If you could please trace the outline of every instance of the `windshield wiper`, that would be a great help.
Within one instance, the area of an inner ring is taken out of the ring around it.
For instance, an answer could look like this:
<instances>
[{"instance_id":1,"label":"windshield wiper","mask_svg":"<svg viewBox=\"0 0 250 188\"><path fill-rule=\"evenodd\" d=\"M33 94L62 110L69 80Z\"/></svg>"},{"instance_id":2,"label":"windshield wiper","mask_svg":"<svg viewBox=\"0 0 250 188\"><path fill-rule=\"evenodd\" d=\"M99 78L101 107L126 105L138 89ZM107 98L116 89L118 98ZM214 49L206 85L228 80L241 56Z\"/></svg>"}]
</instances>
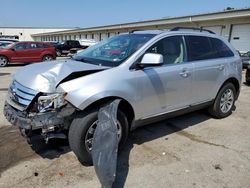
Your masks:
<instances>
[{"instance_id":1,"label":"windshield wiper","mask_svg":"<svg viewBox=\"0 0 250 188\"><path fill-rule=\"evenodd\" d=\"M86 63L91 63L94 62L90 60L85 58L73 58L74 60L79 61Z\"/></svg>"}]
</instances>

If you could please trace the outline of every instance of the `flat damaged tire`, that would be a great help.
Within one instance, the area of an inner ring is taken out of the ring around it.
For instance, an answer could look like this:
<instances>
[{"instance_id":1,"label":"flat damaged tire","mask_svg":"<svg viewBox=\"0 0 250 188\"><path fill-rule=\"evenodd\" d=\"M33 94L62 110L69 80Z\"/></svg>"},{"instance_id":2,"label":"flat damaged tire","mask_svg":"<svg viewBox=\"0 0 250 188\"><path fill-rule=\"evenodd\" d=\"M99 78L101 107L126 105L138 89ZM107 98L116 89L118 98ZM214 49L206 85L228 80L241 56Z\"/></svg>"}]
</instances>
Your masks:
<instances>
[{"instance_id":1,"label":"flat damaged tire","mask_svg":"<svg viewBox=\"0 0 250 188\"><path fill-rule=\"evenodd\" d=\"M92 142L95 129L95 126L97 126L98 116L98 111L97 109L89 112L84 112L77 114L75 118L72 122L69 131L68 140L69 138L69 144L72 150L75 154L80 162L84 165L92 165L93 163L91 153ZM118 110L117 117L118 122L117 126L118 126L119 148L120 148L125 145L125 144L128 134L129 129L128 128L128 122L126 117L122 111Z\"/></svg>"}]
</instances>

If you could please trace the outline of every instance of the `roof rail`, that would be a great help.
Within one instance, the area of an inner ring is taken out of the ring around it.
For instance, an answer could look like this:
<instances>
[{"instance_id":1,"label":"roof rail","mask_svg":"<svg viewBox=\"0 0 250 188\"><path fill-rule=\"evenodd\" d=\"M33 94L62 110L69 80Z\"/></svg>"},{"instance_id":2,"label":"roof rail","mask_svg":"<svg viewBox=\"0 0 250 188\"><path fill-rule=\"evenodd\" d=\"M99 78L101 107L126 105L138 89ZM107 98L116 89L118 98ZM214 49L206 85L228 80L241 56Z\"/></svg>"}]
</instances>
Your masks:
<instances>
[{"instance_id":1,"label":"roof rail","mask_svg":"<svg viewBox=\"0 0 250 188\"><path fill-rule=\"evenodd\" d=\"M142 31L144 30L136 29L134 30L129 31L129 34L131 34L137 31Z\"/></svg>"},{"instance_id":2,"label":"roof rail","mask_svg":"<svg viewBox=\"0 0 250 188\"><path fill-rule=\"evenodd\" d=\"M205 31L212 34L216 34L212 31L207 29L200 28L190 27L176 27L172 29L169 31L173 31L188 30L192 30L201 32Z\"/></svg>"},{"instance_id":3,"label":"roof rail","mask_svg":"<svg viewBox=\"0 0 250 188\"><path fill-rule=\"evenodd\" d=\"M158 32L165 31L165 29L136 29L134 30L130 30L129 33L130 34L137 32L141 32L139 31L143 32L150 31L154 32Z\"/></svg>"}]
</instances>

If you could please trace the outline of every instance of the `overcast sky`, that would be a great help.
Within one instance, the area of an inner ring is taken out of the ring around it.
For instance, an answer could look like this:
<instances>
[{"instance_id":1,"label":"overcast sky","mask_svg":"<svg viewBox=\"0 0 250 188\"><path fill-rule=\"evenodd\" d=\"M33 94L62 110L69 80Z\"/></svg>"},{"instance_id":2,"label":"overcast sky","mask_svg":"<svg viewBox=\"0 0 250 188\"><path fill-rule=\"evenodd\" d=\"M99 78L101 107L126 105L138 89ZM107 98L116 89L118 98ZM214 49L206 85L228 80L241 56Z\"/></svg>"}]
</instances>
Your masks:
<instances>
[{"instance_id":1,"label":"overcast sky","mask_svg":"<svg viewBox=\"0 0 250 188\"><path fill-rule=\"evenodd\" d=\"M0 5L0 27L10 27L8 26L19 27L27 26L36 27L85 27L100 26L110 24L122 23L167 17L182 16L193 14L220 11L228 7L239 8L243 8L250 7L250 0L170 0L172 1L164 0L32 0L1 0Z\"/></svg>"}]
</instances>

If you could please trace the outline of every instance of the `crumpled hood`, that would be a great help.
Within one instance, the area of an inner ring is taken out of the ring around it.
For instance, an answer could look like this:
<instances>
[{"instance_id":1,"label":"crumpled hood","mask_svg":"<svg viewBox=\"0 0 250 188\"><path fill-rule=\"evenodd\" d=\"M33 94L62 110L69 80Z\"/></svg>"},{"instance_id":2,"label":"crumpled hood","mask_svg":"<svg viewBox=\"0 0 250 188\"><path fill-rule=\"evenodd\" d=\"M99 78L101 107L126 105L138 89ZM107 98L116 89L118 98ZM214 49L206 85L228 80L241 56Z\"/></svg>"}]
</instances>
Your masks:
<instances>
[{"instance_id":1,"label":"crumpled hood","mask_svg":"<svg viewBox=\"0 0 250 188\"><path fill-rule=\"evenodd\" d=\"M18 82L24 86L39 92L50 93L52 93L56 91L56 86L69 75L75 72L92 71L96 71L106 69L110 67L99 66L91 64L81 62L70 59L68 60L61 60L38 63L26 66L18 70L14 76L14 79Z\"/></svg>"}]
</instances>

